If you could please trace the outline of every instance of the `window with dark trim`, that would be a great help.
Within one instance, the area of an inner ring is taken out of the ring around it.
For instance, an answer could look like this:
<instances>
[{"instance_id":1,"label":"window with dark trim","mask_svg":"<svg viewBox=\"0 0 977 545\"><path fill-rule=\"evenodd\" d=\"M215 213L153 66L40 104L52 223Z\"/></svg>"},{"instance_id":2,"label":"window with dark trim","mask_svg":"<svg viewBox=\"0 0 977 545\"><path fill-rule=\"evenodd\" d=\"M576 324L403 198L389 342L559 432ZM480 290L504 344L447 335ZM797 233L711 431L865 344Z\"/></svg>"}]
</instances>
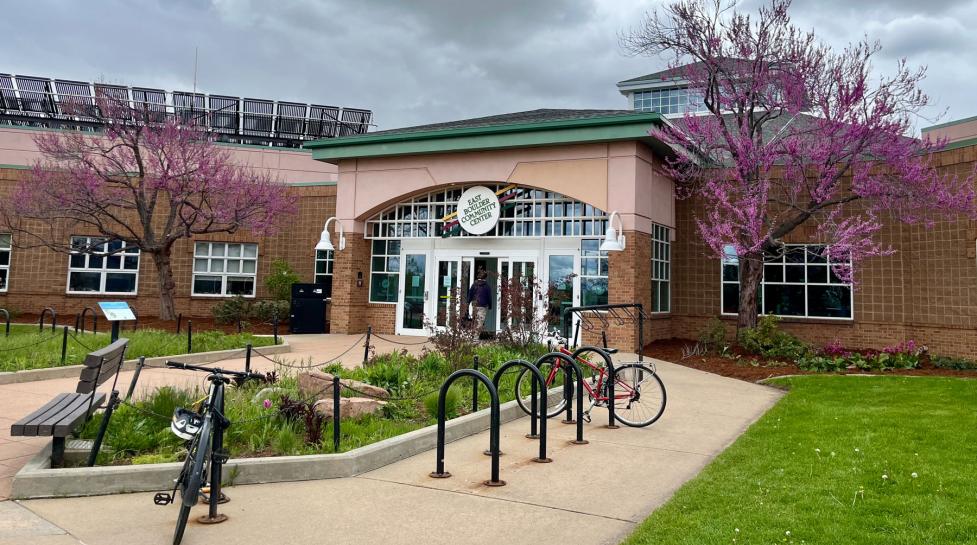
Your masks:
<instances>
[{"instance_id":1,"label":"window with dark trim","mask_svg":"<svg viewBox=\"0 0 977 545\"><path fill-rule=\"evenodd\" d=\"M369 302L384 303L395 303L398 299L398 285L400 269L400 240L372 240L370 292Z\"/></svg>"},{"instance_id":2,"label":"window with dark trim","mask_svg":"<svg viewBox=\"0 0 977 545\"><path fill-rule=\"evenodd\" d=\"M662 225L652 224L652 270L651 279L652 301L652 311L658 313L665 313L670 312L670 229Z\"/></svg>"},{"instance_id":3,"label":"window with dark trim","mask_svg":"<svg viewBox=\"0 0 977 545\"><path fill-rule=\"evenodd\" d=\"M333 273L334 258L333 251L329 250L315 250L315 264L314 283L323 285L327 296L331 296Z\"/></svg>"},{"instance_id":4,"label":"window with dark trim","mask_svg":"<svg viewBox=\"0 0 977 545\"><path fill-rule=\"evenodd\" d=\"M11 234L0 234L0 292L6 292L8 287L9 270L10 266L11 250Z\"/></svg>"}]
</instances>

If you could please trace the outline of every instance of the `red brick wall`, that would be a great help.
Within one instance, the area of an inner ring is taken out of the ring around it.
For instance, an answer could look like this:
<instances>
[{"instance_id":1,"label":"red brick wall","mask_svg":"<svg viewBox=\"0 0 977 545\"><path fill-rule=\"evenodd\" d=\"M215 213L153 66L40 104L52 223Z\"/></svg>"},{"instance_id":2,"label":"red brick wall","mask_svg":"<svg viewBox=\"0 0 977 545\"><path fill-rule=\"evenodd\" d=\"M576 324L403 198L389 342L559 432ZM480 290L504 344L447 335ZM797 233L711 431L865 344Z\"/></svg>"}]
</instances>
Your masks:
<instances>
[{"instance_id":1,"label":"red brick wall","mask_svg":"<svg viewBox=\"0 0 977 545\"><path fill-rule=\"evenodd\" d=\"M274 260L285 259L305 283L314 281L314 248L325 220L335 214L336 188L333 184L320 186L292 186L288 188L298 197L296 214L288 218L277 234L266 237L257 237L245 232L194 237L195 241L253 242L258 244L256 299L269 297L264 282ZM12 249L10 273L7 293L0 292L0 307L24 313L37 313L46 306L52 306L59 314L71 315L108 297L104 295L67 295L68 256L45 248L16 248ZM191 296L193 248L193 241L184 239L175 244L172 256L172 265L177 286L176 309L186 317L211 316L211 308L220 298ZM114 299L127 300L140 316L155 316L159 314L157 273L151 255L140 255L138 296L109 296ZM0 169L0 198L6 197L26 171L18 169ZM79 230L76 235L97 234Z\"/></svg>"}]
</instances>

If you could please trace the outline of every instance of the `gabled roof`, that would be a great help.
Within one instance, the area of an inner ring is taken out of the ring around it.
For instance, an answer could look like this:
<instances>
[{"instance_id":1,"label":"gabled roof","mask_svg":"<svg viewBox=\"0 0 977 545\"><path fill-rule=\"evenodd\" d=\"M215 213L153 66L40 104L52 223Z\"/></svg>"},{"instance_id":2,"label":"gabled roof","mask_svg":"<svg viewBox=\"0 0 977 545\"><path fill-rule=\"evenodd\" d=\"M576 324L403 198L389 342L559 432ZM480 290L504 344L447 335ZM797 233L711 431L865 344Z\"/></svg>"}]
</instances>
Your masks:
<instances>
[{"instance_id":1,"label":"gabled roof","mask_svg":"<svg viewBox=\"0 0 977 545\"><path fill-rule=\"evenodd\" d=\"M653 112L637 112L629 110L569 110L541 109L382 131L307 143L305 147L313 151L313 158L335 163L343 159L506 149L526 147L636 140L642 141L663 153L669 151L657 140L648 135L653 126L662 122L662 116Z\"/></svg>"}]
</instances>

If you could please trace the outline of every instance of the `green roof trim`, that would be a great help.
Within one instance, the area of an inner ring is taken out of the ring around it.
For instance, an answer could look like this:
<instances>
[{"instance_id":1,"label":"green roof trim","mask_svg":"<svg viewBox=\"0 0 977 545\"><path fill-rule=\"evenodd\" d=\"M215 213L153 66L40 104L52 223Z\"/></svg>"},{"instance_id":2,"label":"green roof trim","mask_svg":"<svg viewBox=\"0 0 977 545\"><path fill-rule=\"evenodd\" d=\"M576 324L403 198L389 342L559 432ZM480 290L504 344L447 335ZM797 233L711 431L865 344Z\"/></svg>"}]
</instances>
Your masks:
<instances>
[{"instance_id":1,"label":"green roof trim","mask_svg":"<svg viewBox=\"0 0 977 545\"><path fill-rule=\"evenodd\" d=\"M946 151L966 147L977 145L977 137L973 137L949 143L948 143L942 148L935 151Z\"/></svg>"},{"instance_id":2,"label":"green roof trim","mask_svg":"<svg viewBox=\"0 0 977 545\"><path fill-rule=\"evenodd\" d=\"M652 125L661 123L663 116L654 112L635 112L618 115L517 123L508 123L486 126L452 128L396 133L367 134L309 142L305 147L313 150L313 159L331 162L345 159L435 153L506 149L538 146L635 140L642 140L652 144L661 144L647 134Z\"/></svg>"},{"instance_id":3,"label":"green roof trim","mask_svg":"<svg viewBox=\"0 0 977 545\"><path fill-rule=\"evenodd\" d=\"M963 118L946 122L943 123L922 128L921 132L925 133L935 129L944 128L953 126L968 122L977 121L977 116L970 116L972 117Z\"/></svg>"},{"instance_id":4,"label":"green roof trim","mask_svg":"<svg viewBox=\"0 0 977 545\"><path fill-rule=\"evenodd\" d=\"M298 182L290 183L286 182L286 185L293 187L302 187L325 186L336 186L338 182L334 181L320 181L318 182Z\"/></svg>"},{"instance_id":5,"label":"green roof trim","mask_svg":"<svg viewBox=\"0 0 977 545\"><path fill-rule=\"evenodd\" d=\"M0 169L8 169L25 170L29 170L34 167L26 165L6 164L0 164Z\"/></svg>"}]
</instances>

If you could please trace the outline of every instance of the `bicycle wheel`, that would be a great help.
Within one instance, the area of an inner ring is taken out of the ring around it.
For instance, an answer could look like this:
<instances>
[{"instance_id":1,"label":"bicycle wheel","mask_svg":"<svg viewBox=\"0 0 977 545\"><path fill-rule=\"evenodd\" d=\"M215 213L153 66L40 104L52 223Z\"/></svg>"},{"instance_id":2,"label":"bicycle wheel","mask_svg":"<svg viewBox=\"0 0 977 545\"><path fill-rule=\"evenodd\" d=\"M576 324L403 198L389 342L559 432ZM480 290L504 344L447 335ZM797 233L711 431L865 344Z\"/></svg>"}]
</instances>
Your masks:
<instances>
[{"instance_id":1,"label":"bicycle wheel","mask_svg":"<svg viewBox=\"0 0 977 545\"><path fill-rule=\"evenodd\" d=\"M203 482L205 467L210 447L213 416L209 413L204 417L204 421L190 448L178 488L181 495L181 503L172 545L180 545L192 506L196 504L199 499L200 489Z\"/></svg>"},{"instance_id":2,"label":"bicycle wheel","mask_svg":"<svg viewBox=\"0 0 977 545\"><path fill-rule=\"evenodd\" d=\"M633 427L644 427L650 425L660 418L664 411L666 404L666 389L655 371L647 365L635 363L620 366L615 371L615 397L614 402L615 418L625 425Z\"/></svg>"},{"instance_id":3,"label":"bicycle wheel","mask_svg":"<svg viewBox=\"0 0 977 545\"><path fill-rule=\"evenodd\" d=\"M516 399L519 406L527 415L531 414L531 398L533 376L527 369L522 368L519 373L515 386ZM559 371L551 375L553 368L552 362L545 362L540 366L540 371L546 380L546 390L562 385L564 381L564 373ZM548 399L547 416L549 419L558 415L565 409L566 402L562 397L557 399Z\"/></svg>"}]
</instances>

